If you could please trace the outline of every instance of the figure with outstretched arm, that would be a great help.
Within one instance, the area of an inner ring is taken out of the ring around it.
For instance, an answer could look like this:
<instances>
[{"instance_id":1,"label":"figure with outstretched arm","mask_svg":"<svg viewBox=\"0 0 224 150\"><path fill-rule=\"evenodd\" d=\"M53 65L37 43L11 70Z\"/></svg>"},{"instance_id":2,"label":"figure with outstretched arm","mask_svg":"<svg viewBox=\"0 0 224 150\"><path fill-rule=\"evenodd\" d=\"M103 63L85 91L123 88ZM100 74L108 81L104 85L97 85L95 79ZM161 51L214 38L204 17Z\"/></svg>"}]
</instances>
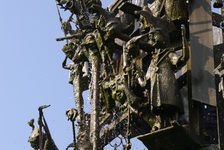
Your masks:
<instances>
[{"instance_id":1,"label":"figure with outstretched arm","mask_svg":"<svg viewBox=\"0 0 224 150\"><path fill-rule=\"evenodd\" d=\"M45 109L49 107L51 105L43 105L45 106L41 106L38 108L39 114L38 122L39 128L34 126L34 119L31 119L28 123L29 126L32 127L32 131L31 136L30 136L28 141L30 142L31 146L34 150L58 150L57 146L55 145L54 140L53 140L49 129L43 113L43 109Z\"/></svg>"}]
</instances>

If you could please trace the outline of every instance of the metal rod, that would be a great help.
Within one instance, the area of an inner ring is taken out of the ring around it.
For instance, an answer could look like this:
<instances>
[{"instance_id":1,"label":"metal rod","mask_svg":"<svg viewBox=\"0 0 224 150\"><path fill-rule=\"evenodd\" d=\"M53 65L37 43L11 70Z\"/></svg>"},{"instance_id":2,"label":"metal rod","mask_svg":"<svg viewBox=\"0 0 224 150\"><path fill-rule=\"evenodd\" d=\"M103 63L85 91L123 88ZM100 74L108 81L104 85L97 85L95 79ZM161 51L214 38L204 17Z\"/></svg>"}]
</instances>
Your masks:
<instances>
[{"instance_id":1,"label":"metal rod","mask_svg":"<svg viewBox=\"0 0 224 150\"><path fill-rule=\"evenodd\" d=\"M68 36L64 37L56 38L56 41L60 41L67 40L74 38L81 38L83 36L80 34L75 34Z\"/></svg>"},{"instance_id":2,"label":"metal rod","mask_svg":"<svg viewBox=\"0 0 224 150\"><path fill-rule=\"evenodd\" d=\"M40 134L39 132L40 136L39 134L39 149L42 150L43 150L43 145L42 140L43 142L43 138L42 135L43 137L42 132L42 125L43 127L42 122L42 117L43 113L42 115L42 110L39 110L39 120L38 121Z\"/></svg>"},{"instance_id":3,"label":"metal rod","mask_svg":"<svg viewBox=\"0 0 224 150\"><path fill-rule=\"evenodd\" d=\"M127 124L127 134L126 134L126 141L128 142L126 143L126 150L130 150L131 149L131 143L130 143L130 117L132 117L130 116L130 107L128 106L128 124ZM129 105L129 104L128 104Z\"/></svg>"},{"instance_id":4,"label":"metal rod","mask_svg":"<svg viewBox=\"0 0 224 150\"><path fill-rule=\"evenodd\" d=\"M46 121L44 115L42 115L43 120L44 122L44 126L43 126L45 130L45 132L50 140L53 140L51 136L50 131L49 129Z\"/></svg>"},{"instance_id":5,"label":"metal rod","mask_svg":"<svg viewBox=\"0 0 224 150\"><path fill-rule=\"evenodd\" d=\"M45 119L44 119L43 112L42 110L47 108L51 106L49 105L42 105L44 106L40 106L38 109L39 113L39 120L38 121L40 134L39 132L40 136L39 137L39 149L42 150L43 150L43 139L42 128L43 126L42 117L44 120L45 125L47 126L44 126L48 129L46 130L47 134L50 134L47 124ZM50 138L52 137L50 136L49 136Z\"/></svg>"},{"instance_id":6,"label":"metal rod","mask_svg":"<svg viewBox=\"0 0 224 150\"><path fill-rule=\"evenodd\" d=\"M63 22L60 12L59 7L58 9L57 1L55 0L55 4L57 9L58 14L61 27L61 28L63 32L65 37L66 37L66 33L63 27ZM66 39L66 43L68 44L68 39Z\"/></svg>"},{"instance_id":7,"label":"metal rod","mask_svg":"<svg viewBox=\"0 0 224 150\"><path fill-rule=\"evenodd\" d=\"M73 133L73 150L76 150L76 143L75 130L75 125L74 121L72 121L72 125Z\"/></svg>"}]
</instances>

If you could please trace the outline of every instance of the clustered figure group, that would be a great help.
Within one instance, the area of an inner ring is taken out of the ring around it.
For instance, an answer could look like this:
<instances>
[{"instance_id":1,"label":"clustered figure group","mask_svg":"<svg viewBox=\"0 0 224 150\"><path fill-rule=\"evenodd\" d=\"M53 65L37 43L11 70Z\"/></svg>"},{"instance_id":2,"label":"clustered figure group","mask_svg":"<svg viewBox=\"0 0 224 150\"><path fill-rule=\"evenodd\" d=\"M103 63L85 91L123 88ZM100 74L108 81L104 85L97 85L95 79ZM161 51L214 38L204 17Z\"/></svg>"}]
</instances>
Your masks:
<instances>
[{"instance_id":1,"label":"clustered figure group","mask_svg":"<svg viewBox=\"0 0 224 150\"><path fill-rule=\"evenodd\" d=\"M174 121L178 122L181 114L183 114L183 106L178 83L175 76L175 72L185 65L188 58L188 45L187 41L188 35L188 22L187 3L182 0L156 0L149 5L147 3L142 6L137 6L128 1L123 1L119 8L110 7L106 9L102 8L102 3L98 0L58 0L58 4L65 10L71 11L71 15L68 21L62 23L62 29L66 37L56 39L59 40L66 40L67 42L62 49L66 56L65 60L63 63L63 68L70 70L70 76L69 83L73 84L76 104L78 112L77 123L78 121L78 139L83 136L84 131L89 127L90 135L90 140L95 139L100 137L99 132L102 125L98 122L103 122L107 115L119 114L122 115L130 108L132 112L149 124L152 130L157 130L171 125ZM90 88L91 98L91 106L90 125L86 125L86 115L83 110L83 105L82 92L88 88L88 84ZM175 53L179 50L182 50L182 56ZM67 59L70 59L71 63L67 65ZM73 14L76 14L76 20L73 19ZM76 26L73 30L72 26Z\"/></svg>"},{"instance_id":2,"label":"clustered figure group","mask_svg":"<svg viewBox=\"0 0 224 150\"><path fill-rule=\"evenodd\" d=\"M89 146L101 149L104 144L94 143L94 139L101 139L106 137L106 131L102 134L103 127L111 122L107 118L117 118L114 116L121 116L129 111L147 123L151 131L158 130L169 126L174 122L181 123L180 117L184 112L182 99L179 91L182 85L177 80L175 73L185 65L189 57L188 52L188 20L187 1L183 0L154 0L143 3L140 7L127 0L119 0L115 2L120 5L117 8L115 4L104 9L100 0L57 0L57 4L63 9L68 11L72 14L66 22L61 22L62 27L65 37L56 39L59 41L65 40L67 42L62 49L65 55L65 59L62 64L63 68L70 70L70 76L69 83L73 85L74 89L75 102L77 111L77 128L78 132L77 139L77 145L78 149L89 149ZM90 88L91 114L84 113L84 104L82 96L82 92ZM88 141L92 144L83 144ZM69 58L71 63L67 63Z\"/></svg>"}]
</instances>

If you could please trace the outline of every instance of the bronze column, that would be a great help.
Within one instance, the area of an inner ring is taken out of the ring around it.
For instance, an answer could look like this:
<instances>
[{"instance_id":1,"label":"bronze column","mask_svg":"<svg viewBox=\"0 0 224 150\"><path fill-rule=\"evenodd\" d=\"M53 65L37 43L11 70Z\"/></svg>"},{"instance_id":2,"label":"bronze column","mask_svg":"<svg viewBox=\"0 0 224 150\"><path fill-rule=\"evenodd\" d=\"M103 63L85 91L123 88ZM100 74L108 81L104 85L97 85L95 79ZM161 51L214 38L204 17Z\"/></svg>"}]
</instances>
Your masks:
<instances>
[{"instance_id":1,"label":"bronze column","mask_svg":"<svg viewBox=\"0 0 224 150\"><path fill-rule=\"evenodd\" d=\"M98 108L99 102L99 58L98 53L93 50L91 50L90 48L89 53L90 62L92 66L92 72L91 89L91 114L90 129L90 133L91 141L93 145L93 150L97 150L99 146L98 147L99 132L98 127L99 129L99 112Z\"/></svg>"}]
</instances>

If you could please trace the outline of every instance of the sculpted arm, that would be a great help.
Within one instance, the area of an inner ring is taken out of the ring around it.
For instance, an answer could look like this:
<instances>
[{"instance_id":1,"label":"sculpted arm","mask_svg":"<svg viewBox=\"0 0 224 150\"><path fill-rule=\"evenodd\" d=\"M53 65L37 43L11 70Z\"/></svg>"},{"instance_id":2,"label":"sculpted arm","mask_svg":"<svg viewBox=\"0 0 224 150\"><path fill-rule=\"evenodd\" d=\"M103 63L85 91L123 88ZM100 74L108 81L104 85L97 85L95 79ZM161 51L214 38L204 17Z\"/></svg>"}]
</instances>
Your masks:
<instances>
[{"instance_id":1,"label":"sculpted arm","mask_svg":"<svg viewBox=\"0 0 224 150\"><path fill-rule=\"evenodd\" d=\"M67 57L68 59L67 55L62 63L62 68L69 70L70 70L70 65L67 65Z\"/></svg>"}]
</instances>

